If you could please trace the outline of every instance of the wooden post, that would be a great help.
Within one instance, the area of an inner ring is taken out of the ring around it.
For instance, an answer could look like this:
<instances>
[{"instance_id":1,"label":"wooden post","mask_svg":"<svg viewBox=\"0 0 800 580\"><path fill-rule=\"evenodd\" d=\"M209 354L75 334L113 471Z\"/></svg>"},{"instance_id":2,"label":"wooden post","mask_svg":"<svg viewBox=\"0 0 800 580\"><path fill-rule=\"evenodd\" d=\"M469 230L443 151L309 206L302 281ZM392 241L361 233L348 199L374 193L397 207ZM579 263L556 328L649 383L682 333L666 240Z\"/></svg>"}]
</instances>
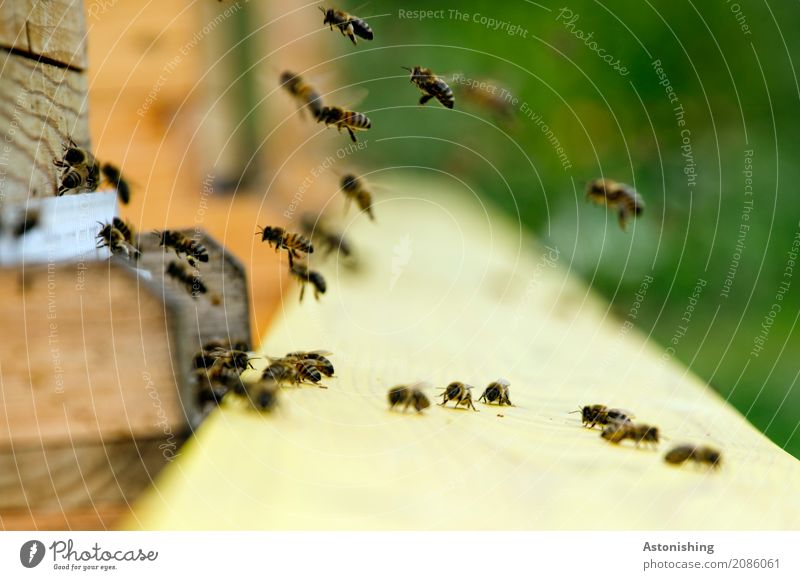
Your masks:
<instances>
[{"instance_id":1,"label":"wooden post","mask_svg":"<svg viewBox=\"0 0 800 580\"><path fill-rule=\"evenodd\" d=\"M109 222L117 213L115 190L55 197L58 175L52 159L60 157L66 136L89 148L83 10L80 0L28 1L0 4L0 52L5 57L0 76L0 292L4 297L0 309L5 333L0 365L0 529L108 528L164 465L174 458L189 430L202 420L190 371L193 356L208 339L226 339L251 342L246 276L238 262L200 228L184 232L208 248L209 260L199 267L210 294L196 299L164 274L170 259L150 233L139 237L143 258L133 263L95 247L98 222Z\"/></svg>"}]
</instances>

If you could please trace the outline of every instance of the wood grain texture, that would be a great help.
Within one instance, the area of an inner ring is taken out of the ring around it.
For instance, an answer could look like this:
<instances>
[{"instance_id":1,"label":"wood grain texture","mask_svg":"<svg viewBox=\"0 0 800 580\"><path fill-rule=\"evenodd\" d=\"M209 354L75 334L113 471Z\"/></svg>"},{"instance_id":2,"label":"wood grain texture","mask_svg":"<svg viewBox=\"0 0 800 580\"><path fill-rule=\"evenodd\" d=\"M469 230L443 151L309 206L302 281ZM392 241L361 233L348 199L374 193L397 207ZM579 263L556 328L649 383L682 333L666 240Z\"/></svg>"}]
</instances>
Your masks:
<instances>
[{"instance_id":1,"label":"wood grain texture","mask_svg":"<svg viewBox=\"0 0 800 580\"><path fill-rule=\"evenodd\" d=\"M555 255L485 208L469 193L435 181L398 183L396 198L376 200L377 225L350 213L346 226L367 260L364 276L352 277L331 265L321 266L330 288L319 304L308 298L298 307L293 289L264 342L264 353L281 354L294 349L331 349L337 375L326 390L312 387L283 390L279 409L269 415L258 415L230 402L211 415L138 505L124 527L156 529L800 529L800 463L772 443L685 368L662 359L662 351L609 314L608 307L567 271L568 257ZM387 411L386 392L392 385L427 379L436 388L458 379L476 385L475 398L486 384L500 376L510 380L513 408L478 404L478 412L434 406L418 416ZM632 410L641 421L657 425L669 439L658 452L611 445L600 439L598 430L584 429L573 409L587 403L603 403ZM682 441L711 444L723 450L725 464L719 472L666 466L662 455L670 445Z\"/></svg>"},{"instance_id":2,"label":"wood grain texture","mask_svg":"<svg viewBox=\"0 0 800 580\"><path fill-rule=\"evenodd\" d=\"M86 69L86 30L85 26L83 0L16 0L0 3L0 47L24 52L33 57L44 57L79 70Z\"/></svg>"},{"instance_id":3,"label":"wood grain texture","mask_svg":"<svg viewBox=\"0 0 800 580\"><path fill-rule=\"evenodd\" d=\"M51 513L61 511L82 510L93 507L129 503L150 483L162 466L175 457L183 438L182 434L173 440L157 439L122 440L72 446L68 440L59 445L19 448L15 448L13 454L4 452L0 456L0 487L3 491L0 501L0 521L4 514L23 511Z\"/></svg>"},{"instance_id":4,"label":"wood grain texture","mask_svg":"<svg viewBox=\"0 0 800 580\"><path fill-rule=\"evenodd\" d=\"M5 203L22 202L30 196L43 197L56 195L58 174L52 160L61 157L65 137L69 135L82 146L89 147L89 139L86 100L87 83L84 73L39 62L0 50L0 143L0 199Z\"/></svg>"},{"instance_id":5,"label":"wood grain texture","mask_svg":"<svg viewBox=\"0 0 800 580\"><path fill-rule=\"evenodd\" d=\"M82 262L0 269L0 288L5 299L0 304L0 315L6 332L0 365L3 396L0 402L0 449L7 451L12 444L19 449L39 445L79 444L134 436L144 438L163 435L165 428L180 430L185 421L175 385L168 329L170 322L168 312L153 286L117 260L113 262Z\"/></svg>"}]
</instances>

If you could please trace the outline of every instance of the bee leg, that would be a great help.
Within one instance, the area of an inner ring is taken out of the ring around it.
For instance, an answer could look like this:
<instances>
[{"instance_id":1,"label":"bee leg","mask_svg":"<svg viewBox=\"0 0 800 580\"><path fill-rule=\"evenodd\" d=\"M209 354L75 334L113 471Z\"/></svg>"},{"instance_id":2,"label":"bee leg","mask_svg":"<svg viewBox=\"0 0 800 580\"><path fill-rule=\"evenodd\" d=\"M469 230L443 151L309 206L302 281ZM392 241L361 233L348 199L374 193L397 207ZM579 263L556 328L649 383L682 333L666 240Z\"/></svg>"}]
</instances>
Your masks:
<instances>
[{"instance_id":1,"label":"bee leg","mask_svg":"<svg viewBox=\"0 0 800 580\"><path fill-rule=\"evenodd\" d=\"M305 283L302 283L301 281L301 289L299 301L302 303L304 295L305 287Z\"/></svg>"},{"instance_id":2,"label":"bee leg","mask_svg":"<svg viewBox=\"0 0 800 580\"><path fill-rule=\"evenodd\" d=\"M619 212L618 213L618 221L620 228L624 231L626 231L627 212L624 208L620 208Z\"/></svg>"},{"instance_id":3,"label":"bee leg","mask_svg":"<svg viewBox=\"0 0 800 580\"><path fill-rule=\"evenodd\" d=\"M288 254L289 264L290 270L293 266L293 255L291 251L290 251L286 254Z\"/></svg>"},{"instance_id":4,"label":"bee leg","mask_svg":"<svg viewBox=\"0 0 800 580\"><path fill-rule=\"evenodd\" d=\"M433 95L428 94L424 94L419 100L419 105L424 105L433 98Z\"/></svg>"},{"instance_id":5,"label":"bee leg","mask_svg":"<svg viewBox=\"0 0 800 580\"><path fill-rule=\"evenodd\" d=\"M346 127L351 139L353 142L357 142L357 139L353 131L348 127Z\"/></svg>"}]
</instances>

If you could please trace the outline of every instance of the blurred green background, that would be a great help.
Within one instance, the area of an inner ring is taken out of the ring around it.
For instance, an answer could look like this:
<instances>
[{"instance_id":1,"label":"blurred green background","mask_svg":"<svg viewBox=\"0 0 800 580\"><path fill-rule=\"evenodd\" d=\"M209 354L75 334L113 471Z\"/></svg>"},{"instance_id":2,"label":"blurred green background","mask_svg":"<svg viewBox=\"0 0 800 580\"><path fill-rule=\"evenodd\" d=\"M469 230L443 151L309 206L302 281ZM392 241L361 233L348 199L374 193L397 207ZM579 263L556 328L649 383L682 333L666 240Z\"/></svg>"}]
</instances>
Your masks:
<instances>
[{"instance_id":1,"label":"blurred green background","mask_svg":"<svg viewBox=\"0 0 800 580\"><path fill-rule=\"evenodd\" d=\"M621 320L626 318L644 279L653 276L636 321L638 327L708 382L780 446L800 457L798 364L800 296L800 271L786 273L793 241L800 230L797 157L800 147L798 82L793 62L800 62L800 40L793 32L800 19L798 2L690 2L571 1L567 4L519 0L443 2L374 0L358 11L368 19L380 43L362 43L343 60L351 81L370 90L361 110L369 111L375 127L369 139L408 134L436 138L415 140L413 149L399 139L370 149L374 166L416 164L454 171L536 232L546 242L560 249L563 262L611 301ZM476 79L493 79L519 99L512 122L501 121L487 110L459 101L458 123L437 103L416 114L413 127L394 107L413 105L419 94L396 78L414 63ZM626 232L619 231L614 215L584 202L584 182L601 174L636 186L647 201L647 212ZM694 186L683 170L691 163L682 154L682 130L687 128L695 174ZM678 101L671 103L652 62L660 60ZM752 194L746 193L746 151L752 151ZM600 57L610 54L630 72L621 74ZM331 54L344 54L341 38L331 35ZM679 127L674 108L682 104L686 126ZM688 324L682 320L695 293L696 303ZM421 20L408 11L441 11ZM552 130L552 137L543 130L535 114ZM553 135L568 159L554 149ZM707 282L699 293L694 290L700 281ZM776 302L781 310L770 316Z\"/></svg>"}]
</instances>

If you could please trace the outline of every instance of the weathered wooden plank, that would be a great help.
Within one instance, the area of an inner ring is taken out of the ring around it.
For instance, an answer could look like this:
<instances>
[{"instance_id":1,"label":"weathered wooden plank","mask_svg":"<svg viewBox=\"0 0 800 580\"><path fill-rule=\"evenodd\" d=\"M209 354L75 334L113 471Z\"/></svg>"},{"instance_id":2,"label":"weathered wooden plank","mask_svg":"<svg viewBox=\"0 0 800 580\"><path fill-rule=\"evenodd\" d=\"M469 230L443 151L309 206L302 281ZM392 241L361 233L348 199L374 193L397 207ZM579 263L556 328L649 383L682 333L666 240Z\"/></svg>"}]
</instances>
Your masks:
<instances>
[{"instance_id":1,"label":"weathered wooden plank","mask_svg":"<svg viewBox=\"0 0 800 580\"><path fill-rule=\"evenodd\" d=\"M685 368L663 359L660 350L608 313L608 307L568 272L569 258L520 234L518 227L485 210L469 191L418 198L419 192L448 191L445 183L422 181L396 184L397 198L376 200L377 225L351 214L346 225L366 260L364 277L347 276L343 270L322 266L331 288L318 304L308 297L300 308L293 288L264 344L264 352L278 355L297 348L333 350L337 377L328 382L330 389L304 388L283 391L280 409L265 417L230 404L211 416L137 507L126 528L163 529L800 529L800 463L768 440ZM394 384L428 379L437 388L457 379L476 385L477 391L501 375L510 381L513 408L477 404L480 412L432 407L419 416L388 412L385 392ZM588 403L603 403L633 410L639 420L659 426L668 438L658 452L608 444L569 411ZM665 466L662 453L672 444L684 441L709 444L722 449L725 463L719 472Z\"/></svg>"},{"instance_id":2,"label":"weathered wooden plank","mask_svg":"<svg viewBox=\"0 0 800 580\"><path fill-rule=\"evenodd\" d=\"M89 146L86 94L87 85L84 73L39 62L0 50L0 57L3 61L0 71L0 176L0 199L4 203L20 202L30 197L43 197L56 195L58 172L53 163L54 158L60 158L65 137L69 135L82 146Z\"/></svg>"},{"instance_id":3,"label":"weathered wooden plank","mask_svg":"<svg viewBox=\"0 0 800 580\"><path fill-rule=\"evenodd\" d=\"M79 70L86 70L86 32L84 20L83 0L15 0L0 3L0 47L27 53L31 58L42 57Z\"/></svg>"}]
</instances>

